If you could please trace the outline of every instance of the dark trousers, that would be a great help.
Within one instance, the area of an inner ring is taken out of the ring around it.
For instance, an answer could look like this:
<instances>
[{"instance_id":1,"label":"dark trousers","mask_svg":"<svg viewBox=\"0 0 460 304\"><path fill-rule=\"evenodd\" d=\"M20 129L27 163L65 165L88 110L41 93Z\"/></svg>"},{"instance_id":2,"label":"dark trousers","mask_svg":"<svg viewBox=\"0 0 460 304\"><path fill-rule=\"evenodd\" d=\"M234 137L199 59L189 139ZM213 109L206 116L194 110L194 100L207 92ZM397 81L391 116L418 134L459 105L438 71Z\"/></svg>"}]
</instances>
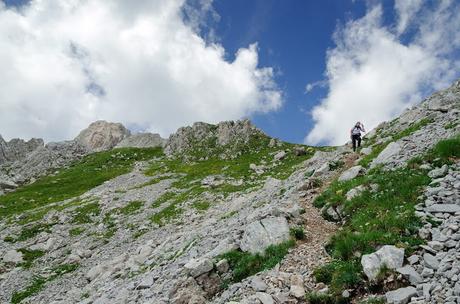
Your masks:
<instances>
[{"instance_id":1,"label":"dark trousers","mask_svg":"<svg viewBox=\"0 0 460 304\"><path fill-rule=\"evenodd\" d=\"M353 151L356 151L356 147L359 147L360 147L361 143L361 136L358 134L354 135L352 135L352 141ZM357 146L356 145L357 143Z\"/></svg>"}]
</instances>

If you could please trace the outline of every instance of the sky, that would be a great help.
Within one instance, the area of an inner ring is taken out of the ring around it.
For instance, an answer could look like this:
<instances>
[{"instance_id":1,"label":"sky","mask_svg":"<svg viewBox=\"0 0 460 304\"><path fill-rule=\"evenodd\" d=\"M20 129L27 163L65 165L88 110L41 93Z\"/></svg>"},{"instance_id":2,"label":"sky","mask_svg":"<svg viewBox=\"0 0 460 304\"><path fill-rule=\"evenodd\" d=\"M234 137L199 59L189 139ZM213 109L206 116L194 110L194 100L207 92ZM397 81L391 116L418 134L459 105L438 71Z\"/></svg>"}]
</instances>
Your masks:
<instances>
[{"instance_id":1,"label":"sky","mask_svg":"<svg viewBox=\"0 0 460 304\"><path fill-rule=\"evenodd\" d=\"M350 127L360 120L369 131L383 121L391 119L437 90L448 87L460 74L460 0L321 0L141 0L135 1L113 0L0 0L0 133L5 139L41 137L48 141L71 139L90 123L100 119L122 123L133 131L160 133L164 138L180 127L199 121L214 123L225 120L248 118L269 135L290 142L314 145L340 145L348 140Z\"/></svg>"}]
</instances>

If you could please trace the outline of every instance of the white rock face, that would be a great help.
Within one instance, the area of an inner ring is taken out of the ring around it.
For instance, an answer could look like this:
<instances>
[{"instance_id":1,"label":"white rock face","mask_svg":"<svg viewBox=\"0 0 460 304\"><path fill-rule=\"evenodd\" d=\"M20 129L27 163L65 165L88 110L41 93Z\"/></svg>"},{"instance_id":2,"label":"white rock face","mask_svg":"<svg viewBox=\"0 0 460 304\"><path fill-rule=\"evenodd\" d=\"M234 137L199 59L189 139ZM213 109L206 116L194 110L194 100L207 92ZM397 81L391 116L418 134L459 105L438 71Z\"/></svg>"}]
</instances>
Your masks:
<instances>
[{"instance_id":1,"label":"white rock face","mask_svg":"<svg viewBox=\"0 0 460 304\"><path fill-rule=\"evenodd\" d=\"M347 181L353 179L363 172L364 170L364 168L363 167L358 165L350 168L342 173L339 178L338 180L342 182L343 181Z\"/></svg>"},{"instance_id":2,"label":"white rock face","mask_svg":"<svg viewBox=\"0 0 460 304\"><path fill-rule=\"evenodd\" d=\"M110 149L114 147L120 142L124 139L130 136L130 131L123 126L122 124L118 123L112 123L104 121L97 121L90 124L88 128L81 131L79 135L75 138L75 142L76 141L84 146L89 150L93 152L101 151Z\"/></svg>"},{"instance_id":3,"label":"white rock face","mask_svg":"<svg viewBox=\"0 0 460 304\"><path fill-rule=\"evenodd\" d=\"M241 249L246 252L257 253L261 253L269 246L279 244L289 239L289 227L286 218L282 217L270 217L252 223L247 226L243 235L240 246Z\"/></svg>"},{"instance_id":4,"label":"white rock face","mask_svg":"<svg viewBox=\"0 0 460 304\"><path fill-rule=\"evenodd\" d=\"M391 142L373 161L371 165L371 168L377 166L375 165L384 164L388 162L399 153L401 149L401 145L397 142Z\"/></svg>"},{"instance_id":5,"label":"white rock face","mask_svg":"<svg viewBox=\"0 0 460 304\"><path fill-rule=\"evenodd\" d=\"M361 263L363 267L363 271L370 280L375 280L381 268L385 266L390 269L396 269L402 267L404 258L404 250L391 245L386 245L377 251L371 254L363 255L361 259Z\"/></svg>"},{"instance_id":6,"label":"white rock face","mask_svg":"<svg viewBox=\"0 0 460 304\"><path fill-rule=\"evenodd\" d=\"M138 134L134 134L124 139L116 145L116 148L125 147L145 148L162 147L166 144L166 139L163 139L159 134L145 133L140 133Z\"/></svg>"}]
</instances>

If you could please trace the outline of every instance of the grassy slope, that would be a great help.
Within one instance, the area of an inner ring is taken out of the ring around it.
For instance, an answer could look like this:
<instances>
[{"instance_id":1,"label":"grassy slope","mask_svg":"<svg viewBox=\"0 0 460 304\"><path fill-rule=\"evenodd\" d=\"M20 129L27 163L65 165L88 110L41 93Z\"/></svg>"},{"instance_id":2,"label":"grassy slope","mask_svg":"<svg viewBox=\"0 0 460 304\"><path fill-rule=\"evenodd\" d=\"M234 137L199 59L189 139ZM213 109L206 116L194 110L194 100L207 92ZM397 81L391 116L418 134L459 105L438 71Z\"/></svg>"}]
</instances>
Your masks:
<instances>
[{"instance_id":1,"label":"grassy slope","mask_svg":"<svg viewBox=\"0 0 460 304\"><path fill-rule=\"evenodd\" d=\"M327 205L343 205L346 223L340 231L332 239L327 249L335 261L315 270L315 276L318 281L330 284L332 295L322 302L317 298L315 303L341 303L340 293L345 289L352 288L356 290L372 287L365 281L360 264L360 255L375 251L378 246L392 244L406 249L406 253L410 253L422 240L418 238L417 230L422 224L419 218L414 215L415 206L418 202L417 197L421 194L423 189L430 181L426 171L417 166L424 162L433 162L437 166L450 162L454 159L460 158L460 136L450 139L441 141L431 150L422 157L410 161L408 167L392 171L383 171L378 168L370 172L366 176L345 182L335 182L316 199L315 204L318 208ZM379 184L379 190L375 193L366 190L359 196L349 201L344 198L347 191L359 185L369 186L371 184Z\"/></svg>"},{"instance_id":2,"label":"grassy slope","mask_svg":"<svg viewBox=\"0 0 460 304\"><path fill-rule=\"evenodd\" d=\"M9 216L18 215L26 211L78 196L110 179L130 171L135 161L145 160L164 155L160 149L150 149L122 148L110 151L95 153L87 156L82 160L75 163L68 168L60 171L56 174L44 177L32 184L20 188L13 192L0 197L0 219Z\"/></svg>"}]
</instances>

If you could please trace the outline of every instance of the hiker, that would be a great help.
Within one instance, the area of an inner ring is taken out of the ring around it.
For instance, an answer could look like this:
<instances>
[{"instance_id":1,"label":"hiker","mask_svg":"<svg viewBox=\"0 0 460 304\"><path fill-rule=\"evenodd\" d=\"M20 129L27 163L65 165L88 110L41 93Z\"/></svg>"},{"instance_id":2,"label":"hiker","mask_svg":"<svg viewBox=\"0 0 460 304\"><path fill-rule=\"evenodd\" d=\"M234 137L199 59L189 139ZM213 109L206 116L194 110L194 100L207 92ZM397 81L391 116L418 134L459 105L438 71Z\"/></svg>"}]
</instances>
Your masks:
<instances>
[{"instance_id":1,"label":"hiker","mask_svg":"<svg viewBox=\"0 0 460 304\"><path fill-rule=\"evenodd\" d=\"M361 132L366 132L362 123L358 121L355 125L351 130L350 133L351 133L351 137L353 149L353 151L356 151L356 147L359 147L361 146ZM356 145L357 142L357 146Z\"/></svg>"}]
</instances>

